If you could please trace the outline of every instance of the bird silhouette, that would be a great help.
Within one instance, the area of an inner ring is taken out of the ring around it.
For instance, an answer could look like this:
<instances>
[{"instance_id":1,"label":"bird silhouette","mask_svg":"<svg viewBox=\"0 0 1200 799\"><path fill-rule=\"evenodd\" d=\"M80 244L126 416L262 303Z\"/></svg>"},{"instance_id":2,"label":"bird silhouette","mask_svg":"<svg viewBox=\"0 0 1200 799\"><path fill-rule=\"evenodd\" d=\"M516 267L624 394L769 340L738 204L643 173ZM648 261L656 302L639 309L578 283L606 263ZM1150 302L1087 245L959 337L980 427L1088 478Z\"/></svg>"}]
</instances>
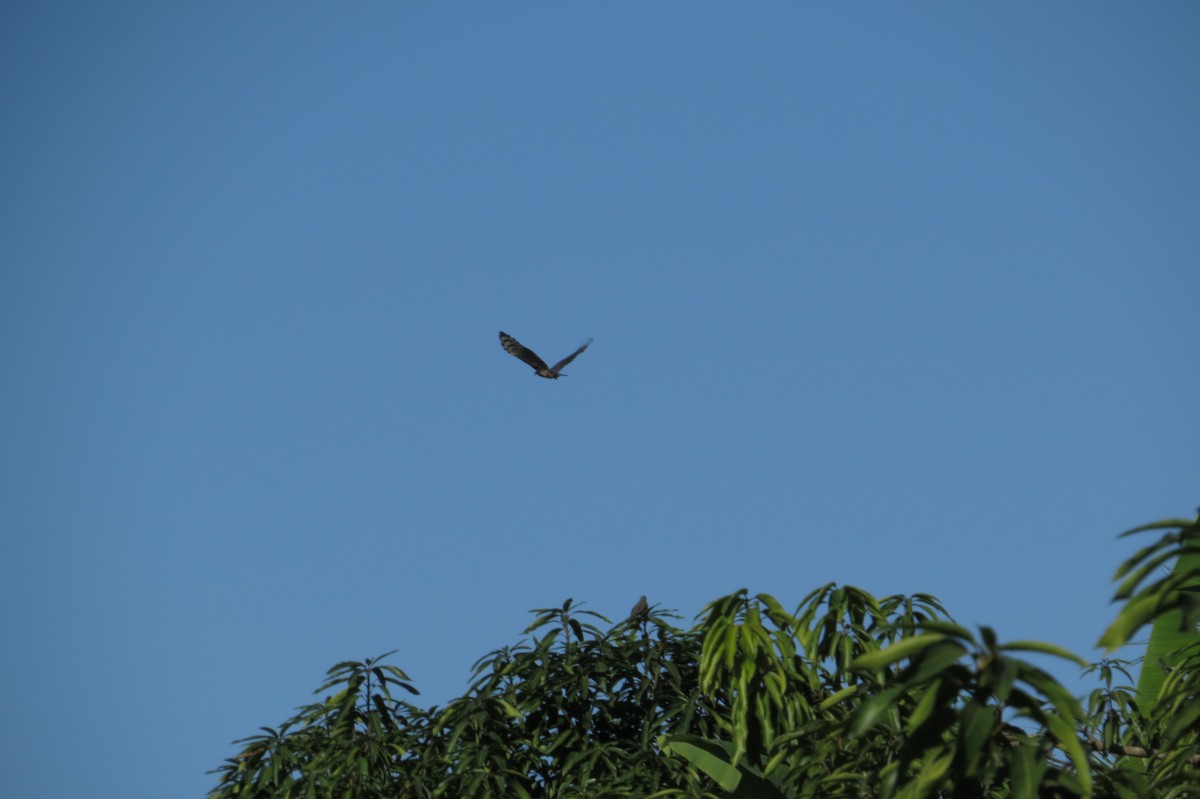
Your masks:
<instances>
[{"instance_id":1,"label":"bird silhouette","mask_svg":"<svg viewBox=\"0 0 1200 799\"><path fill-rule=\"evenodd\" d=\"M500 342L505 351L518 358L533 368L537 376L550 379L554 379L568 375L561 374L561 370L580 354L585 351L592 341L591 338L571 354L561 360L550 368L538 355L518 342L515 338L500 330L499 336Z\"/></svg>"},{"instance_id":2,"label":"bird silhouette","mask_svg":"<svg viewBox=\"0 0 1200 799\"><path fill-rule=\"evenodd\" d=\"M646 595L642 595L632 608L630 615L627 621L634 622L644 620L648 615L649 608Z\"/></svg>"}]
</instances>

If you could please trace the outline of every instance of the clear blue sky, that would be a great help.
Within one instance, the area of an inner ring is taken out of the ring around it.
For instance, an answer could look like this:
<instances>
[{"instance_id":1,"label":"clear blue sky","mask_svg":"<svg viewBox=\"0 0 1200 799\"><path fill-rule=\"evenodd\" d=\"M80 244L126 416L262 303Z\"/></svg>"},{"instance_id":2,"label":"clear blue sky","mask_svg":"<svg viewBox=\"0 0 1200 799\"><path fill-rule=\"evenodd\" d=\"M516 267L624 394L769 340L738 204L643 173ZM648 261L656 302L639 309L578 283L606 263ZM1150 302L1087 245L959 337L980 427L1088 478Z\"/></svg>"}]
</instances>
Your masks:
<instances>
[{"instance_id":1,"label":"clear blue sky","mask_svg":"<svg viewBox=\"0 0 1200 799\"><path fill-rule=\"evenodd\" d=\"M0 416L5 790L13 796L199 796L236 738L281 721L308 700L329 665L392 650L431 704L461 692L476 657L519 638L532 609L574 599L618 618L642 595L691 619L709 600L744 586L794 603L825 581L939 596L962 623L995 625L1002 638L1054 640L1086 655L1111 616L1109 576L1135 545L1114 535L1146 520L1191 515L1199 502L1200 6L1189 2L1048 4L61 2L0 7L0 369ZM593 335L596 343L553 383L500 350L501 328L554 361Z\"/></svg>"}]
</instances>

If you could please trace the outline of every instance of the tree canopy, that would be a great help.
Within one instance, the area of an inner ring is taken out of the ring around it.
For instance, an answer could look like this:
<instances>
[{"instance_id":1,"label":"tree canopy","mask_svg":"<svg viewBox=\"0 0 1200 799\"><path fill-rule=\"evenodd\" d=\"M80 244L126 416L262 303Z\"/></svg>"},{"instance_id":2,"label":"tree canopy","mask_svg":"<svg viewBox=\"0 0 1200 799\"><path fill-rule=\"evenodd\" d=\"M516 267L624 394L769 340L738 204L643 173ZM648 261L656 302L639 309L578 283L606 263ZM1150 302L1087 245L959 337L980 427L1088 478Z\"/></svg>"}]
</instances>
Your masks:
<instances>
[{"instance_id":1,"label":"tree canopy","mask_svg":"<svg viewBox=\"0 0 1200 799\"><path fill-rule=\"evenodd\" d=\"M240 797L517 797L521 798L733 796L737 799L783 799L787 797L1016 797L1200 797L1200 522L1199 518L1152 523L1125 534L1159 534L1117 569L1115 599L1123 604L1099 643L1109 655L1147 627L1152 631L1136 686L1133 663L1108 657L1092 664L1051 643L1002 640L993 629L961 627L933 595L875 597L860 588L830 584L815 589L790 612L771 595L743 590L709 603L693 627L676 626L677 617L650 605L616 623L569 600L538 611L519 642L481 657L465 694L442 707L420 707L408 676L384 657L336 664L316 692L320 698L286 721L238 742L241 750L218 769L213 799ZM1028 657L1044 654L1076 664L1095 680L1095 689L1078 698Z\"/></svg>"}]
</instances>

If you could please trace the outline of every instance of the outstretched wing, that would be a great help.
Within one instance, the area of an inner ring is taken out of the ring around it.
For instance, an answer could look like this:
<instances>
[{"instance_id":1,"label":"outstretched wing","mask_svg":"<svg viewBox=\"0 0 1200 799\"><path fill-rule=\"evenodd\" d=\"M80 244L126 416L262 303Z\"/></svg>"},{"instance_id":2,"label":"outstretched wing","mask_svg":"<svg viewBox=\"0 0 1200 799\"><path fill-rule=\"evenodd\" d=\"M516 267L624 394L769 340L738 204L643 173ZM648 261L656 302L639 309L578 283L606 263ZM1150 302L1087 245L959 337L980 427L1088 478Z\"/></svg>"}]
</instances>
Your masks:
<instances>
[{"instance_id":1,"label":"outstretched wing","mask_svg":"<svg viewBox=\"0 0 1200 799\"><path fill-rule=\"evenodd\" d=\"M558 374L561 369L567 365L580 354L585 351L592 341L593 339L589 338L584 344L571 354L554 365L550 370L552 374Z\"/></svg>"},{"instance_id":2,"label":"outstretched wing","mask_svg":"<svg viewBox=\"0 0 1200 799\"><path fill-rule=\"evenodd\" d=\"M505 351L521 360L536 370L548 370L547 364L535 353L522 345L514 338L501 330L499 334L500 343ZM558 366L564 365L569 359Z\"/></svg>"}]
</instances>

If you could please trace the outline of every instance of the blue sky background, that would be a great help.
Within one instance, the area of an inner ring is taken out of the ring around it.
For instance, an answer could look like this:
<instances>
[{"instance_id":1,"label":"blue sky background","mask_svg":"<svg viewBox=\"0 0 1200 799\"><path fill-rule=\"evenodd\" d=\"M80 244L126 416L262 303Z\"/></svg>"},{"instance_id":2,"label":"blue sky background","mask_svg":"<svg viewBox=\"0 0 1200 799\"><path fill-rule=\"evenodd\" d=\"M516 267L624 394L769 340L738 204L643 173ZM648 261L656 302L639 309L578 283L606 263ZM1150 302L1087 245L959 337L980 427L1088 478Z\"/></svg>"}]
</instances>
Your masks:
<instances>
[{"instance_id":1,"label":"blue sky background","mask_svg":"<svg viewBox=\"0 0 1200 799\"><path fill-rule=\"evenodd\" d=\"M965 623L995 625L1003 639L1048 639L1086 654L1112 615L1110 573L1135 547L1114 534L1142 522L1191 514L1200 502L1196 299L1200 294L1200 7L1192 3L988 4L45 2L0 7L0 369L3 678L8 694L0 757L11 796L202 796L233 740L289 717L333 663L391 651L432 704L463 691L474 659L519 637L532 609L574 599L621 618L641 593L690 619L710 600L744 586L794 603L827 580L876 592L933 592ZM542 381L497 345L502 328L553 361L595 336L564 381Z\"/></svg>"}]
</instances>

